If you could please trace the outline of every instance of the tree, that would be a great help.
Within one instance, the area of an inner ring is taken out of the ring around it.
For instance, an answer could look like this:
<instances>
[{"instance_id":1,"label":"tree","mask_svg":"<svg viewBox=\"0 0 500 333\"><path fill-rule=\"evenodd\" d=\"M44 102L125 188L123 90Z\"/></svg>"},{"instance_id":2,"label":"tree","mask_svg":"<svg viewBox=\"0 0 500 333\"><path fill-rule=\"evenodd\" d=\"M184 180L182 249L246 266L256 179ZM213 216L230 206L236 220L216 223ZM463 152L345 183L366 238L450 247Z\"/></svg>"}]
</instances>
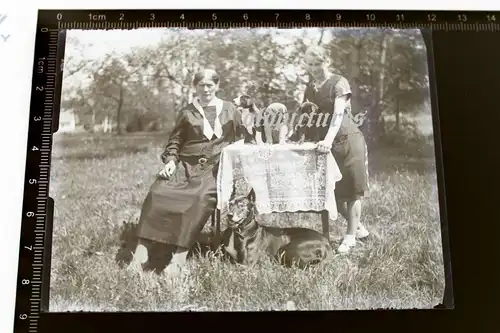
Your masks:
<instances>
[{"instance_id":1,"label":"tree","mask_svg":"<svg viewBox=\"0 0 500 333\"><path fill-rule=\"evenodd\" d=\"M362 129L371 145L377 145L385 136L404 131L406 125L400 120L418 111L430 99L425 45L419 30L345 29L330 29L322 28L313 34L303 30L300 36L295 29L293 37L285 29L233 29L209 30L167 29L163 40L157 45L133 49L125 56L112 53L101 59L92 61L82 60L86 65L78 65L77 57L65 65L66 70L88 75L91 84L72 88L63 102L65 106L70 105L93 125L110 116L117 121L117 132L130 131L147 131L170 127L175 118L175 111L192 100L194 89L192 83L195 73L204 68L214 68L221 77L219 97L229 100L244 92L253 96L258 102L258 107L264 107L273 102L282 102L290 109L295 109L302 98L308 78L303 65L303 55L308 45L321 43L329 51L333 70L347 77L353 93L352 104L354 113L368 111ZM386 124L387 116L394 116L395 122ZM77 54L79 43L72 41Z\"/></svg>"}]
</instances>

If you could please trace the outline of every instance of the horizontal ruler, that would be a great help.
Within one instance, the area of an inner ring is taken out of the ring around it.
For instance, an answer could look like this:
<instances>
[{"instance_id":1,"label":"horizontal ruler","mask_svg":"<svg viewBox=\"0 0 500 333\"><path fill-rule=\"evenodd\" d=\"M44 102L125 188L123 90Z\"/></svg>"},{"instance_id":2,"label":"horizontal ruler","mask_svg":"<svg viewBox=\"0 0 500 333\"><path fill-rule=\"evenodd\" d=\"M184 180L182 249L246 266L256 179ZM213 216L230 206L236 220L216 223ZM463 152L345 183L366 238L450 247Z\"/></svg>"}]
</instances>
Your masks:
<instances>
[{"instance_id":1,"label":"horizontal ruler","mask_svg":"<svg viewBox=\"0 0 500 333\"><path fill-rule=\"evenodd\" d=\"M471 12L447 11L365 11L355 10L346 11L326 10L280 10L275 10L73 10L39 10L39 24L49 27L64 29L124 29L174 27L199 28L227 28L260 27L295 28L304 27L349 27L428 28L440 30L477 31L500 31L500 12L475 11Z\"/></svg>"}]
</instances>

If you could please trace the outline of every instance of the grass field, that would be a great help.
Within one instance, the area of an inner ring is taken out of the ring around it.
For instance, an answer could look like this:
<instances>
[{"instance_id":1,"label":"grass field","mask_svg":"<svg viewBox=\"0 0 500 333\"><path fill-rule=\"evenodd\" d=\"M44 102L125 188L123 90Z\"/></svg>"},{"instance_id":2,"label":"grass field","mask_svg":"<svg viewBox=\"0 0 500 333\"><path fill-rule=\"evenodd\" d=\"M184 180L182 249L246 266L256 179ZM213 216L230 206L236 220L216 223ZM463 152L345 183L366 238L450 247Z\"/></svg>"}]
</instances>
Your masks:
<instances>
[{"instance_id":1,"label":"grass field","mask_svg":"<svg viewBox=\"0 0 500 333\"><path fill-rule=\"evenodd\" d=\"M55 138L52 161L50 195L55 201L50 300L50 311L207 311L284 310L292 301L298 310L364 309L377 308L431 308L441 302L444 289L444 276L436 179L432 158L413 160L400 152L390 151L379 151L370 153L371 195L364 204L363 221L371 233L370 239L358 245L352 253L346 256L336 256L332 261L305 271L264 264L256 269L250 269L225 262L212 253L194 254L189 261L190 273L181 280L171 280L150 270L141 276L129 274L123 267L135 246L131 233L139 215L141 203L161 165L158 157L166 138L161 135L129 135L122 137L57 134ZM264 218L266 223L284 226L299 225L321 230L320 217L314 214L272 214ZM346 226L344 219L340 219L331 225L331 238L338 244ZM165 263L161 248L157 247L152 267L162 267Z\"/></svg>"}]
</instances>

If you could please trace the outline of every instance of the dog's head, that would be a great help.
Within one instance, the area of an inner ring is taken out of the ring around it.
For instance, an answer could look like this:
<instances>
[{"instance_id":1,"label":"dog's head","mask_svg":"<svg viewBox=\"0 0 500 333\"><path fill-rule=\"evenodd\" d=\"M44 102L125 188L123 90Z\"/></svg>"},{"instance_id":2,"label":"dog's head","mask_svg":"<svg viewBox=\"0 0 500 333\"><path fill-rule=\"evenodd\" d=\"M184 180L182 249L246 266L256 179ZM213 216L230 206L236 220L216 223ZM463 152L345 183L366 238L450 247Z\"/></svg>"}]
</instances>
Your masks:
<instances>
[{"instance_id":1,"label":"dog's head","mask_svg":"<svg viewBox=\"0 0 500 333\"><path fill-rule=\"evenodd\" d=\"M272 103L264 109L261 115L263 121L263 125L266 125L275 128L282 125L287 123L288 117L288 111L285 105L281 103Z\"/></svg>"},{"instance_id":2,"label":"dog's head","mask_svg":"<svg viewBox=\"0 0 500 333\"><path fill-rule=\"evenodd\" d=\"M240 95L234 99L233 100L234 105L245 109L249 108L254 105L254 101L252 97L248 95L244 94L242 95Z\"/></svg>"},{"instance_id":3,"label":"dog's head","mask_svg":"<svg viewBox=\"0 0 500 333\"><path fill-rule=\"evenodd\" d=\"M272 115L277 116L281 115L282 117L286 115L288 112L287 108L284 104L280 103L271 103L268 107L264 109L264 115Z\"/></svg>"},{"instance_id":4,"label":"dog's head","mask_svg":"<svg viewBox=\"0 0 500 333\"><path fill-rule=\"evenodd\" d=\"M317 113L319 107L314 103L308 101L301 104L298 109L298 113L301 114L308 114Z\"/></svg>"},{"instance_id":5,"label":"dog's head","mask_svg":"<svg viewBox=\"0 0 500 333\"><path fill-rule=\"evenodd\" d=\"M315 124L318 116L319 107L314 103L308 101L301 104L297 110L298 118L297 120L298 128L296 127L295 129L300 131L300 132L308 130L311 126Z\"/></svg>"},{"instance_id":6,"label":"dog's head","mask_svg":"<svg viewBox=\"0 0 500 333\"><path fill-rule=\"evenodd\" d=\"M246 223L252 222L254 216L255 210L255 193L253 189L251 189L248 195L244 196L245 195L236 196L234 190L233 191L231 198L228 204L228 210L227 214L229 226L233 228L237 227L238 228L244 227Z\"/></svg>"}]
</instances>

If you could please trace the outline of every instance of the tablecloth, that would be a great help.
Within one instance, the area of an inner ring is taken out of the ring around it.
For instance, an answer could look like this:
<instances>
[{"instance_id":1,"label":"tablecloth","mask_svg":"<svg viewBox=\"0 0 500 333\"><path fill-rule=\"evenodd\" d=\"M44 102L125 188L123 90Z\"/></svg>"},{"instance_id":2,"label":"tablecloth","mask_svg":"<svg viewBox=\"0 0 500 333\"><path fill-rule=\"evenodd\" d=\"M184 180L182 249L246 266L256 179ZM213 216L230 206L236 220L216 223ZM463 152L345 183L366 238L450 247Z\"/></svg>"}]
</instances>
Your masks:
<instances>
[{"instance_id":1,"label":"tablecloth","mask_svg":"<svg viewBox=\"0 0 500 333\"><path fill-rule=\"evenodd\" d=\"M244 144L240 142L226 147L221 154L217 180L218 209L225 211L233 189L233 182L236 182L236 188L237 194L247 194L252 187L256 194L256 207L259 214L278 212L315 211L328 210L329 218L333 220L337 219L337 210L334 193L335 185L342 177L336 161L331 153L317 153L315 143L291 144L260 145Z\"/></svg>"}]
</instances>

